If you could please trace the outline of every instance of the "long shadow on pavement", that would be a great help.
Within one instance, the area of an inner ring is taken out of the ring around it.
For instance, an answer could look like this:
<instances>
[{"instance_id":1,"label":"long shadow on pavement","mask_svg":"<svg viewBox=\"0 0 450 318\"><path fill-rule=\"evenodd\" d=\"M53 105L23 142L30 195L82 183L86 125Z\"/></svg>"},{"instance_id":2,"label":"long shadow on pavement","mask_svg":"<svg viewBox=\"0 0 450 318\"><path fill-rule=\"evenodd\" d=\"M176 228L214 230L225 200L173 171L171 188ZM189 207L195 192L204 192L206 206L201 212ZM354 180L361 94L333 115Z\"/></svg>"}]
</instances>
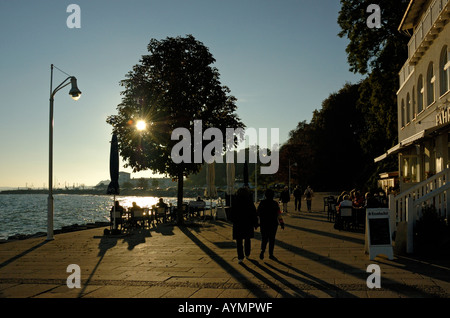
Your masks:
<instances>
[{"instance_id":1,"label":"long shadow on pavement","mask_svg":"<svg viewBox=\"0 0 450 318\"><path fill-rule=\"evenodd\" d=\"M276 260L276 262L283 266L304 276L308 278L307 280L303 277L293 274L281 269L274 266L269 263L266 263L267 266L279 272L284 275L306 283L317 288L317 289L322 291L335 298L337 290L340 295L350 298L357 297L341 289L336 286L326 282L294 267L279 260Z\"/></svg>"},{"instance_id":2,"label":"long shadow on pavement","mask_svg":"<svg viewBox=\"0 0 450 318\"><path fill-rule=\"evenodd\" d=\"M249 267L244 263L242 263L241 266L250 273L252 274L262 282L277 292L285 298L289 298L303 296L303 297L307 296L307 294L292 285L292 286L289 287L294 291L295 291L295 295L292 295L285 291L284 288L276 284L272 281L256 271ZM250 262L261 268L259 264L256 261L250 260ZM287 286L289 283L283 280L279 282L281 282Z\"/></svg>"},{"instance_id":3,"label":"long shadow on pavement","mask_svg":"<svg viewBox=\"0 0 450 318\"><path fill-rule=\"evenodd\" d=\"M265 298L271 297L259 286L255 284L246 278L242 276L242 274L216 253L208 247L185 227L179 227L182 233L183 233L190 239L205 253L228 273L230 274L238 281L247 289L251 291L256 297Z\"/></svg>"},{"instance_id":4,"label":"long shadow on pavement","mask_svg":"<svg viewBox=\"0 0 450 318\"><path fill-rule=\"evenodd\" d=\"M400 283L387 278L382 278L383 282L383 288L389 290L399 293L406 295L404 296L414 295L417 297L436 297L436 294L430 293L422 289L417 288L417 287ZM329 261L325 262L320 260L325 258L321 255L315 253L284 242L280 241L276 239L275 245L290 251L296 254L310 259L321 264L331 267ZM368 273L364 270L347 264L337 260L330 259L337 269L344 271L349 274L359 279L368 277Z\"/></svg>"},{"instance_id":5,"label":"long shadow on pavement","mask_svg":"<svg viewBox=\"0 0 450 318\"><path fill-rule=\"evenodd\" d=\"M304 297L315 297L317 296L313 296L302 290L297 286L288 281L273 271L266 267L262 265L257 261L253 260L250 260L251 263L262 270L287 287L295 292L296 295L293 296ZM292 277L300 281L302 281L312 286L311 282L305 279L298 276L294 277L296 275L286 275ZM284 289L279 286L276 286L277 288L278 289L272 288L276 290L278 290L276 289L283 291L285 295L292 297L292 295L288 294ZM265 276L259 275L264 278L264 280L269 280L266 278L263 277ZM265 264L270 266L271 267L270 264L266 263ZM273 266L272 268L275 269Z\"/></svg>"},{"instance_id":6,"label":"long shadow on pavement","mask_svg":"<svg viewBox=\"0 0 450 318\"><path fill-rule=\"evenodd\" d=\"M347 240L348 241L359 244L363 244L365 243L364 239L360 239L337 234L330 232L321 231L303 227L287 224L284 226L288 227L301 231L307 232L318 235L325 236L335 239Z\"/></svg>"},{"instance_id":7,"label":"long shadow on pavement","mask_svg":"<svg viewBox=\"0 0 450 318\"><path fill-rule=\"evenodd\" d=\"M46 240L26 250L7 260L0 264L0 268L2 268L6 266L20 258L28 254L41 247L50 241Z\"/></svg>"}]
</instances>

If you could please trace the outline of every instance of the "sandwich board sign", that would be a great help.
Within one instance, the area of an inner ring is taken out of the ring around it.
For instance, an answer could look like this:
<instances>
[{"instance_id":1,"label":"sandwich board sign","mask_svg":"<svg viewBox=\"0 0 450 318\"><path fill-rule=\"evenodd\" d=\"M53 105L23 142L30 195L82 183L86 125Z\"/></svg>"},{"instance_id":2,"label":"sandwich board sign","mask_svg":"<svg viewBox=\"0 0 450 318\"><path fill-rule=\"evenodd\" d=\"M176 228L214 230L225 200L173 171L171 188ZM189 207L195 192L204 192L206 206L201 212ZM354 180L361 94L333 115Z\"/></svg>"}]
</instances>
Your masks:
<instances>
[{"instance_id":1,"label":"sandwich board sign","mask_svg":"<svg viewBox=\"0 0 450 318\"><path fill-rule=\"evenodd\" d=\"M368 252L370 260L373 260L376 256L381 254L387 256L391 261L393 258L393 250L389 214L389 208L367 208L366 211L366 222L365 245L366 252Z\"/></svg>"}]
</instances>

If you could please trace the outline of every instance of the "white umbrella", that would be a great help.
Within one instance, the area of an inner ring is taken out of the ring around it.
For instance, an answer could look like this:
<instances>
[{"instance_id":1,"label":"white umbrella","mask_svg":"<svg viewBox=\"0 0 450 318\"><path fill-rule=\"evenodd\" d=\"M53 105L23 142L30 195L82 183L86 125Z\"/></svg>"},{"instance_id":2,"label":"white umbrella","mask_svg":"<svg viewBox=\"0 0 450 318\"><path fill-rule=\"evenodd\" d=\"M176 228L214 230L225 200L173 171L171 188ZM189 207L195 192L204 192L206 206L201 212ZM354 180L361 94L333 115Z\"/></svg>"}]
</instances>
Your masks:
<instances>
[{"instance_id":1,"label":"white umbrella","mask_svg":"<svg viewBox=\"0 0 450 318\"><path fill-rule=\"evenodd\" d=\"M206 176L207 186L205 190L205 197L211 198L210 199L210 208L211 218L213 214L212 199L217 197L217 190L215 184L215 162L206 165Z\"/></svg>"},{"instance_id":2,"label":"white umbrella","mask_svg":"<svg viewBox=\"0 0 450 318\"><path fill-rule=\"evenodd\" d=\"M217 196L217 190L215 184L215 162L206 165L206 176L207 186L205 192L205 197L212 198L216 198Z\"/></svg>"},{"instance_id":3,"label":"white umbrella","mask_svg":"<svg viewBox=\"0 0 450 318\"><path fill-rule=\"evenodd\" d=\"M227 163L227 194L230 195L230 207L231 205L231 197L234 193L235 174L235 164L233 163Z\"/></svg>"},{"instance_id":4,"label":"white umbrella","mask_svg":"<svg viewBox=\"0 0 450 318\"><path fill-rule=\"evenodd\" d=\"M227 163L227 194L231 195L234 194L235 173L235 164L233 163Z\"/></svg>"}]
</instances>

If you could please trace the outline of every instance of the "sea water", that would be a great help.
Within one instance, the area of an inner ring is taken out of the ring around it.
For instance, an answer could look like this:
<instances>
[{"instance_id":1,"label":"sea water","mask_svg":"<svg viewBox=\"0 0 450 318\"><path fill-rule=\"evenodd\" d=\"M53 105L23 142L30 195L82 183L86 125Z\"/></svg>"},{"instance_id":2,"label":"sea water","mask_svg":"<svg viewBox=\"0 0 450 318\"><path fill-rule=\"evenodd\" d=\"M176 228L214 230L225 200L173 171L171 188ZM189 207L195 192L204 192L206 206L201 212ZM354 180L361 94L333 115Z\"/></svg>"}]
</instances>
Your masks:
<instances>
[{"instance_id":1,"label":"sea water","mask_svg":"<svg viewBox=\"0 0 450 318\"><path fill-rule=\"evenodd\" d=\"M35 234L39 232L47 232L47 206L48 194L0 194L0 239L6 239L10 236L18 234ZM98 222L109 222L110 218L110 210L113 204L113 196L99 195L54 194L54 229L60 229L65 226L70 226L76 224L81 225ZM121 196L117 196L116 199L123 207L127 208L131 207L133 202L142 207L150 207L158 202L159 198L155 197ZM163 198L166 203L176 204L176 198L169 197Z\"/></svg>"}]
</instances>

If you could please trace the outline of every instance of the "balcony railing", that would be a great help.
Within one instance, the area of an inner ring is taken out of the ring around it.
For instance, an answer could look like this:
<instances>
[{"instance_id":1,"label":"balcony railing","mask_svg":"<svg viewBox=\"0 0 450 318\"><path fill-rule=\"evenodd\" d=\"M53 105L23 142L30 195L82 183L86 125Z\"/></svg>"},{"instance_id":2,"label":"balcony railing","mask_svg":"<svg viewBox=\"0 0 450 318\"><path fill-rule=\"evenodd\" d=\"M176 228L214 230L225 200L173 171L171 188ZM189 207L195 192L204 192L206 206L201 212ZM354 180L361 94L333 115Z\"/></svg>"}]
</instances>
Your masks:
<instances>
[{"instance_id":1,"label":"balcony railing","mask_svg":"<svg viewBox=\"0 0 450 318\"><path fill-rule=\"evenodd\" d=\"M405 83L409 75L414 71L414 66L428 48L434 37L434 35L440 27L444 25L445 20L448 19L449 13L449 8L450 4L448 4L449 0L435 0L429 7L424 16L417 26L415 31L408 44L408 60L399 73L400 87Z\"/></svg>"},{"instance_id":2,"label":"balcony railing","mask_svg":"<svg viewBox=\"0 0 450 318\"><path fill-rule=\"evenodd\" d=\"M405 83L409 76L413 71L414 70L414 66L409 64L409 60L408 62L406 62L399 73L400 85L401 88L404 83Z\"/></svg>"},{"instance_id":3,"label":"balcony railing","mask_svg":"<svg viewBox=\"0 0 450 318\"><path fill-rule=\"evenodd\" d=\"M448 12L447 3L448 5L449 0L435 0L429 7L421 21L417 26L415 31L408 45L409 58L413 63L420 59L421 53L427 49L427 44L433 40L433 30L441 27L444 23L439 20L442 12L444 11Z\"/></svg>"}]
</instances>

